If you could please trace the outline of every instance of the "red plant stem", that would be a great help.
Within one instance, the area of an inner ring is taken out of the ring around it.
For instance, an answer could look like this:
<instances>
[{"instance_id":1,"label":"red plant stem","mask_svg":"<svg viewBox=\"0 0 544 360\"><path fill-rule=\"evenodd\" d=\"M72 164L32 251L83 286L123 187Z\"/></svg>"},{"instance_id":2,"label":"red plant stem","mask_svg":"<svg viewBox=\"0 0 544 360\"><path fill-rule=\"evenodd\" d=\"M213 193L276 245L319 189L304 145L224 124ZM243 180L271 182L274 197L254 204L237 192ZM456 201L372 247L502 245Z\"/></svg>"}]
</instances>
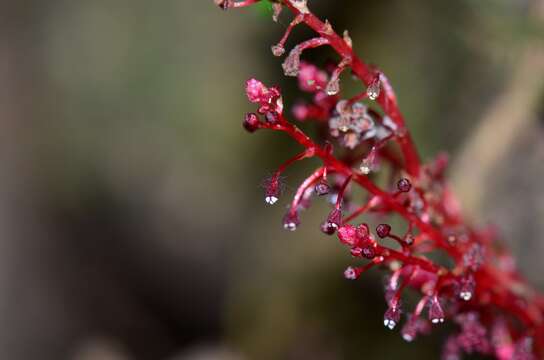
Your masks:
<instances>
[{"instance_id":1,"label":"red plant stem","mask_svg":"<svg viewBox=\"0 0 544 360\"><path fill-rule=\"evenodd\" d=\"M249 6L256 3L260 1L261 0L247 0L236 2L232 0L226 0L228 3L228 7L231 8L239 8Z\"/></svg>"},{"instance_id":2,"label":"red plant stem","mask_svg":"<svg viewBox=\"0 0 544 360\"><path fill-rule=\"evenodd\" d=\"M294 196L290 209L291 212L295 212L306 190L322 177L325 172L326 168L325 167L321 167L314 172L314 173L304 180L297 190Z\"/></svg>"},{"instance_id":3,"label":"red plant stem","mask_svg":"<svg viewBox=\"0 0 544 360\"><path fill-rule=\"evenodd\" d=\"M391 194L385 192L378 187L365 176L357 173L337 159L333 155L317 145L303 132L298 127L287 121L280 113L280 123L266 126L271 129L283 131L307 149L313 149L315 155L321 159L328 168L346 176L353 176L351 178L372 194L378 197L393 210L413 224L435 242L436 246L445 250L456 260L460 261L462 257L462 249L451 246L443 235L431 225L422 221L419 217L409 211L398 203ZM544 327L541 321L525 309L520 309L505 298L504 292L509 293L511 279L503 277L502 282L494 276L499 272L486 266L479 271L480 276L486 276L490 280L479 282L485 286L489 284L497 284L501 289L500 293L494 295L497 299L496 305L506 311L518 316L528 327ZM418 266L422 269L433 273L437 273L446 278L453 276L446 268L440 267L425 259L404 254L400 252L378 245L376 249L378 255L387 255L391 259L398 260L406 264ZM519 311L524 312L524 316L519 316ZM491 289L492 293L498 292Z\"/></svg>"},{"instance_id":4,"label":"red plant stem","mask_svg":"<svg viewBox=\"0 0 544 360\"><path fill-rule=\"evenodd\" d=\"M276 171L276 176L278 176L285 171L285 169L297 161L301 160L305 158L313 156L313 151L310 149L306 149L306 150L300 153L289 159L280 165Z\"/></svg>"},{"instance_id":5,"label":"red plant stem","mask_svg":"<svg viewBox=\"0 0 544 360\"><path fill-rule=\"evenodd\" d=\"M369 209L371 208L375 201L375 197L371 197L367 202L367 203L356 210L351 214L344 219L343 218L343 223L346 223L356 218L360 215L364 213Z\"/></svg>"},{"instance_id":6,"label":"red plant stem","mask_svg":"<svg viewBox=\"0 0 544 360\"><path fill-rule=\"evenodd\" d=\"M342 204L343 197L349 183L351 181L352 175L349 175L345 180L340 189L337 196L336 205L335 204L336 209L340 209Z\"/></svg>"},{"instance_id":7,"label":"red plant stem","mask_svg":"<svg viewBox=\"0 0 544 360\"><path fill-rule=\"evenodd\" d=\"M290 23L287 28L284 34L280 40L277 45L283 47L285 44L294 27L302 22L304 16L300 14L295 17Z\"/></svg>"},{"instance_id":8,"label":"red plant stem","mask_svg":"<svg viewBox=\"0 0 544 360\"><path fill-rule=\"evenodd\" d=\"M304 13L303 22L315 31L322 37L328 40L329 45L343 58L351 58L351 67L354 73L366 86L370 85L375 78L375 72L370 69L354 52L350 46L339 36L334 31L330 31L330 26L324 23L312 13ZM405 164L407 172L414 177L419 176L420 166L420 159L410 134L405 131L402 136L397 136L397 140L405 157ZM390 96L386 96L387 91L383 91L377 99L383 111L395 122L399 129L405 129L405 121L398 107L394 98ZM293 0L284 0L284 4L292 11L295 16L302 14L300 10L293 4Z\"/></svg>"}]
</instances>

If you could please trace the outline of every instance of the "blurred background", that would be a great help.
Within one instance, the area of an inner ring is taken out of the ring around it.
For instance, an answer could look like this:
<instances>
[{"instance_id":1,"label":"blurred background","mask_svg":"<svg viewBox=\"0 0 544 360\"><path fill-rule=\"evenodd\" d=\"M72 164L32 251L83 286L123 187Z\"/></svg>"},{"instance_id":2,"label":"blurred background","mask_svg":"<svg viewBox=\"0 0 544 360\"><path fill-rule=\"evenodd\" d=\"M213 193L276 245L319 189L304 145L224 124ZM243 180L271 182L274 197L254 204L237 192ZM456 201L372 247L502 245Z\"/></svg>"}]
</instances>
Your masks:
<instances>
[{"instance_id":1,"label":"blurred background","mask_svg":"<svg viewBox=\"0 0 544 360\"><path fill-rule=\"evenodd\" d=\"M279 134L263 132L250 136L240 128L244 112L253 110L243 92L244 81L251 76L284 87L287 106L297 99L293 80L281 76L281 61L270 54L270 46L278 41L290 18L283 14L278 25L271 22L268 6L222 12L208 0L95 0L1 1L0 14L0 358L9 360L46 359L104 360L147 359L185 360L306 359L389 359L401 355L406 358L437 359L447 326L410 345L381 325L384 308L380 271L374 271L357 283L344 280L341 273L352 260L338 244L317 229L327 211L322 201L304 214L302 227L295 233L285 232L280 224L287 195L278 207L265 207L259 183L283 160L299 147ZM425 160L444 150L451 155L450 175L467 213L479 224L495 223L517 256L524 274L543 290L544 219L544 1L484 0L435 1L431 0L309 0L317 15L328 18L337 30L349 29L356 49L365 61L379 65L395 86L400 104ZM302 179L312 164L303 163L287 172L288 193ZM298 27L289 45L311 33Z\"/></svg>"}]
</instances>

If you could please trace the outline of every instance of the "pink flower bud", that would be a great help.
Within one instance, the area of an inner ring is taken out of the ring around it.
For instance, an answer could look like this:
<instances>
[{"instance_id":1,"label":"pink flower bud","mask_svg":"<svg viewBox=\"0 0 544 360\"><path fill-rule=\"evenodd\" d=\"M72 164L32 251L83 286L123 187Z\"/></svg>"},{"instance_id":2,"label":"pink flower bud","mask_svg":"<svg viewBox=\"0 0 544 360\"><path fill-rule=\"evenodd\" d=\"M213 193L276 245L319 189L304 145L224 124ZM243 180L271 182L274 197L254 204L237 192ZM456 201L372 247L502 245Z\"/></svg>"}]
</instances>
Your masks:
<instances>
[{"instance_id":1,"label":"pink flower bud","mask_svg":"<svg viewBox=\"0 0 544 360\"><path fill-rule=\"evenodd\" d=\"M367 224L362 223L357 226L357 237L362 240L369 238L370 232L369 228Z\"/></svg>"},{"instance_id":2,"label":"pink flower bud","mask_svg":"<svg viewBox=\"0 0 544 360\"><path fill-rule=\"evenodd\" d=\"M350 246L354 246L357 242L356 229L353 225L349 224L345 224L345 225L340 226L338 230L338 237L340 240L340 242L346 245Z\"/></svg>"},{"instance_id":3,"label":"pink flower bud","mask_svg":"<svg viewBox=\"0 0 544 360\"><path fill-rule=\"evenodd\" d=\"M303 61L300 65L298 77L298 83L301 90L309 92L315 92L321 89L325 88L328 80L328 76L325 72L318 69L315 65L304 62Z\"/></svg>"},{"instance_id":4,"label":"pink flower bud","mask_svg":"<svg viewBox=\"0 0 544 360\"><path fill-rule=\"evenodd\" d=\"M379 224L376 228L376 232L379 237L382 238L386 237L390 234L391 228L391 226L387 224Z\"/></svg>"},{"instance_id":5,"label":"pink flower bud","mask_svg":"<svg viewBox=\"0 0 544 360\"><path fill-rule=\"evenodd\" d=\"M246 94L250 102L254 103L258 103L262 101L265 95L268 91L267 87L260 81L253 78L246 81Z\"/></svg>"}]
</instances>

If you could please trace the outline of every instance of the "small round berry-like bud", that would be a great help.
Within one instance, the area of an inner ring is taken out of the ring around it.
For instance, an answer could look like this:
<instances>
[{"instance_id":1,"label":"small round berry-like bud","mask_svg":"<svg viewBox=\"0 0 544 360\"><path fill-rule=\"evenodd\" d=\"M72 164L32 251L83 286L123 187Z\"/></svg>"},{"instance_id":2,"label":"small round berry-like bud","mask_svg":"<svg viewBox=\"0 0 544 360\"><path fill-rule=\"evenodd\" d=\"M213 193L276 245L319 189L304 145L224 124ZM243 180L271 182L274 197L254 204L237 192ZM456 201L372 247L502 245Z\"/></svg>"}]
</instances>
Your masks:
<instances>
[{"instance_id":1,"label":"small round berry-like bud","mask_svg":"<svg viewBox=\"0 0 544 360\"><path fill-rule=\"evenodd\" d=\"M252 133L258 129L259 129L260 123L258 116L254 113L247 113L243 122L243 126L248 132Z\"/></svg>"},{"instance_id":2,"label":"small round berry-like bud","mask_svg":"<svg viewBox=\"0 0 544 360\"><path fill-rule=\"evenodd\" d=\"M341 225L342 215L341 210L334 208L329 214L326 221L329 225L335 229L338 229Z\"/></svg>"},{"instance_id":3,"label":"small round berry-like bud","mask_svg":"<svg viewBox=\"0 0 544 360\"><path fill-rule=\"evenodd\" d=\"M412 314L408 316L408 320L403 327L401 331L401 335L405 341L409 342L413 341L416 337L418 332L418 317Z\"/></svg>"},{"instance_id":4,"label":"small round berry-like bud","mask_svg":"<svg viewBox=\"0 0 544 360\"><path fill-rule=\"evenodd\" d=\"M392 306L387 309L387 310L384 315L384 326L392 330L400 321L401 312L399 308L396 306Z\"/></svg>"},{"instance_id":5,"label":"small round berry-like bud","mask_svg":"<svg viewBox=\"0 0 544 360\"><path fill-rule=\"evenodd\" d=\"M475 290L476 284L475 280L472 274L468 274L460 279L459 286L459 296L462 300L467 301L471 300L473 296Z\"/></svg>"},{"instance_id":6,"label":"small round berry-like bud","mask_svg":"<svg viewBox=\"0 0 544 360\"><path fill-rule=\"evenodd\" d=\"M377 235L381 238L384 238L388 236L389 235L391 230L391 226L387 224L380 224L376 227L376 231Z\"/></svg>"},{"instance_id":7,"label":"small round berry-like bud","mask_svg":"<svg viewBox=\"0 0 544 360\"><path fill-rule=\"evenodd\" d=\"M428 315L429 315L429 320L434 324L443 323L444 321L444 312L437 297L433 297L431 301L431 302Z\"/></svg>"},{"instance_id":8,"label":"small round berry-like bud","mask_svg":"<svg viewBox=\"0 0 544 360\"><path fill-rule=\"evenodd\" d=\"M373 243L369 242L367 242L362 248L362 255L366 258L370 260L375 258L376 257L376 253L375 248Z\"/></svg>"},{"instance_id":9,"label":"small round berry-like bud","mask_svg":"<svg viewBox=\"0 0 544 360\"><path fill-rule=\"evenodd\" d=\"M338 229L338 237L341 243L342 243L349 246L354 246L357 242L356 229L353 225L349 224L341 225Z\"/></svg>"},{"instance_id":10,"label":"small round berry-like bud","mask_svg":"<svg viewBox=\"0 0 544 360\"><path fill-rule=\"evenodd\" d=\"M409 192L412 186L410 182L407 178L401 178L397 183L397 189L401 192Z\"/></svg>"},{"instance_id":11,"label":"small round berry-like bud","mask_svg":"<svg viewBox=\"0 0 544 360\"><path fill-rule=\"evenodd\" d=\"M336 229L336 228L326 221L324 221L320 226L321 231L324 233L328 235L331 235L335 233Z\"/></svg>"},{"instance_id":12,"label":"small round berry-like bud","mask_svg":"<svg viewBox=\"0 0 544 360\"><path fill-rule=\"evenodd\" d=\"M298 212L294 211L288 211L285 215L283 219L283 225L284 229L291 231L295 231L300 224L300 220L298 214Z\"/></svg>"},{"instance_id":13,"label":"small round berry-like bud","mask_svg":"<svg viewBox=\"0 0 544 360\"><path fill-rule=\"evenodd\" d=\"M328 183L324 180L322 180L315 184L315 193L319 196L323 196L329 193L330 191L330 187Z\"/></svg>"}]
</instances>

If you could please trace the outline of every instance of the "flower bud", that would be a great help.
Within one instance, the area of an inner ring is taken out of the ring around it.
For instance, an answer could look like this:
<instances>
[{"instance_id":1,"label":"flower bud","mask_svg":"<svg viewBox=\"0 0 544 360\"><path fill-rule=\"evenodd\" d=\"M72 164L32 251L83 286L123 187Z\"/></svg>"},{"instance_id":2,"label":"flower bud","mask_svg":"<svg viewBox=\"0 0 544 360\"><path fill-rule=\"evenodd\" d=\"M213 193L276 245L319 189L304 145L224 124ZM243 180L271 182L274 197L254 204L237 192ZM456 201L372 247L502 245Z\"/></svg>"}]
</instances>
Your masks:
<instances>
[{"instance_id":1,"label":"flower bud","mask_svg":"<svg viewBox=\"0 0 544 360\"><path fill-rule=\"evenodd\" d=\"M341 243L342 243L349 246L354 246L357 242L356 229L353 225L349 224L341 225L338 229L338 237Z\"/></svg>"},{"instance_id":2,"label":"flower bud","mask_svg":"<svg viewBox=\"0 0 544 360\"><path fill-rule=\"evenodd\" d=\"M409 180L405 178L401 178L397 183L397 189L401 192L409 192L412 186Z\"/></svg>"},{"instance_id":3,"label":"flower bud","mask_svg":"<svg viewBox=\"0 0 544 360\"><path fill-rule=\"evenodd\" d=\"M260 122L258 116L254 113L247 113L245 116L244 123L243 121L243 126L248 132L252 133L257 130L260 126Z\"/></svg>"},{"instance_id":4,"label":"flower bud","mask_svg":"<svg viewBox=\"0 0 544 360\"><path fill-rule=\"evenodd\" d=\"M278 175L274 175L264 181L265 195L265 202L271 205L275 204L279 198L281 191L281 185L280 180Z\"/></svg>"},{"instance_id":5,"label":"flower bud","mask_svg":"<svg viewBox=\"0 0 544 360\"><path fill-rule=\"evenodd\" d=\"M384 315L384 326L392 330L400 321L401 312L399 308L396 306L390 306L387 310Z\"/></svg>"},{"instance_id":6,"label":"flower bud","mask_svg":"<svg viewBox=\"0 0 544 360\"><path fill-rule=\"evenodd\" d=\"M431 302L428 315L429 315L429 320L434 324L443 323L444 321L444 312L437 297L432 297Z\"/></svg>"},{"instance_id":7,"label":"flower bud","mask_svg":"<svg viewBox=\"0 0 544 360\"><path fill-rule=\"evenodd\" d=\"M299 224L300 226L300 221L299 216L297 211L293 211L289 210L285 215L283 219L283 225L284 229L291 231L295 231L298 226Z\"/></svg>"},{"instance_id":8,"label":"flower bud","mask_svg":"<svg viewBox=\"0 0 544 360\"><path fill-rule=\"evenodd\" d=\"M330 187L328 183L324 180L320 180L315 186L315 192L318 196L322 196L328 194L330 191Z\"/></svg>"},{"instance_id":9,"label":"flower bud","mask_svg":"<svg viewBox=\"0 0 544 360\"><path fill-rule=\"evenodd\" d=\"M326 222L328 225L336 230L340 227L342 218L342 214L340 209L334 208L329 214L327 218Z\"/></svg>"},{"instance_id":10,"label":"flower bud","mask_svg":"<svg viewBox=\"0 0 544 360\"><path fill-rule=\"evenodd\" d=\"M386 237L390 234L391 228L391 226L387 224L379 224L376 228L376 232L379 237L382 238Z\"/></svg>"}]
</instances>

